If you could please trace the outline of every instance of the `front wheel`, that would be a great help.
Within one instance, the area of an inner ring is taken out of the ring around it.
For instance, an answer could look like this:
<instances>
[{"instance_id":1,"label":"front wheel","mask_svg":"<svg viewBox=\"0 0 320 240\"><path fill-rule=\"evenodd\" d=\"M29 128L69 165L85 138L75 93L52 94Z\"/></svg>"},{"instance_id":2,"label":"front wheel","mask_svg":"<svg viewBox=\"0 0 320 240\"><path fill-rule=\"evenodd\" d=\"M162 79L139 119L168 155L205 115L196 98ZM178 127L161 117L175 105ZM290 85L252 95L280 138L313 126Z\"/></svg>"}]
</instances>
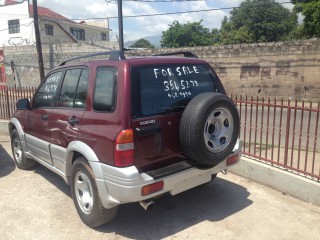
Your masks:
<instances>
[{"instance_id":1,"label":"front wheel","mask_svg":"<svg viewBox=\"0 0 320 240\"><path fill-rule=\"evenodd\" d=\"M79 157L81 158L76 159L74 163L72 168L71 183L71 190L74 203L76 207L78 213L81 219L87 226L92 227L97 227L105 224L111 221L115 216L117 212L117 206L110 209L104 208L98 194L98 192L93 173L86 160L84 157Z\"/></svg>"},{"instance_id":2,"label":"front wheel","mask_svg":"<svg viewBox=\"0 0 320 240\"><path fill-rule=\"evenodd\" d=\"M16 165L19 169L26 170L34 167L36 163L31 159L26 158L25 155L21 142L19 135L16 129L14 129L11 134L11 145L13 157Z\"/></svg>"}]
</instances>

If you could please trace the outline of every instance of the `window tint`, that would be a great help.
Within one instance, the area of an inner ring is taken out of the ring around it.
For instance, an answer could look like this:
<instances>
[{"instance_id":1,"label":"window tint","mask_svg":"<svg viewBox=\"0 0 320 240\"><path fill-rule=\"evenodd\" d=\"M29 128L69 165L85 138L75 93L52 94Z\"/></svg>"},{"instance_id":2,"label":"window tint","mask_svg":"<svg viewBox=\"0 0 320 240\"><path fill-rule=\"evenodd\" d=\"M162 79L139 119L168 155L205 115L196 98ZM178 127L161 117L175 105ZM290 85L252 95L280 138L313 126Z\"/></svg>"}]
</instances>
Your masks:
<instances>
[{"instance_id":1,"label":"window tint","mask_svg":"<svg viewBox=\"0 0 320 240\"><path fill-rule=\"evenodd\" d=\"M132 68L131 72L132 82L132 101L133 117L140 117L173 112L178 111L182 111L192 98L199 94L206 92L220 92L224 93L224 90L218 79L207 64L186 64L176 65L161 65L137 67Z\"/></svg>"},{"instance_id":2,"label":"window tint","mask_svg":"<svg viewBox=\"0 0 320 240\"><path fill-rule=\"evenodd\" d=\"M36 94L34 100L33 106L34 108L45 107L53 107L55 103L57 95L57 91L60 81L61 81L62 71L57 72L53 73L52 74L48 76Z\"/></svg>"},{"instance_id":3,"label":"window tint","mask_svg":"<svg viewBox=\"0 0 320 240\"><path fill-rule=\"evenodd\" d=\"M94 97L93 108L96 111L108 112L112 111L115 105L115 83L116 81L115 76L116 76L115 72L116 72L114 68L108 67L102 67L97 69Z\"/></svg>"},{"instance_id":4,"label":"window tint","mask_svg":"<svg viewBox=\"0 0 320 240\"><path fill-rule=\"evenodd\" d=\"M83 69L81 73L80 79L79 82L77 89L76 98L75 97L74 107L77 108L85 108L86 98L87 94L88 80L88 71L85 69Z\"/></svg>"},{"instance_id":5,"label":"window tint","mask_svg":"<svg viewBox=\"0 0 320 240\"><path fill-rule=\"evenodd\" d=\"M82 69L69 69L71 70L67 70L64 79L61 89L58 104L59 107L67 107L72 108L74 104L74 101L78 84L78 83Z\"/></svg>"}]
</instances>

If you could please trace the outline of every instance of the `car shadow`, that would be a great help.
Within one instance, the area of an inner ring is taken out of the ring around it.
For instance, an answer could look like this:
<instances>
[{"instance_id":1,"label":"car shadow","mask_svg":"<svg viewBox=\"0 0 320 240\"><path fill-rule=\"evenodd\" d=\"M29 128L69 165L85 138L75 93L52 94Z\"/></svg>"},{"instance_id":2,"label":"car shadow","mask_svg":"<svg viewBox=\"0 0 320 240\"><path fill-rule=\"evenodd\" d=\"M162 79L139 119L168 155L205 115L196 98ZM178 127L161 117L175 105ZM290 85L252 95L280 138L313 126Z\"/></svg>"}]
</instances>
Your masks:
<instances>
[{"instance_id":1,"label":"car shadow","mask_svg":"<svg viewBox=\"0 0 320 240\"><path fill-rule=\"evenodd\" d=\"M37 164L37 166L34 170L34 174L35 173L40 175L49 182L56 187L62 192L66 195L72 198L70 186L64 181L64 179L57 174L50 170L40 164Z\"/></svg>"},{"instance_id":2,"label":"car shadow","mask_svg":"<svg viewBox=\"0 0 320 240\"><path fill-rule=\"evenodd\" d=\"M15 170L16 167L14 162L12 158L2 145L0 143L0 178L4 177L8 175Z\"/></svg>"},{"instance_id":3,"label":"car shadow","mask_svg":"<svg viewBox=\"0 0 320 240\"><path fill-rule=\"evenodd\" d=\"M123 205L119 207L118 213L115 219L107 225L95 229L101 232L109 233L113 232L119 235L132 239L162 239L173 235L181 231L204 221L208 221L215 222L220 221L250 206L253 202L248 198L250 194L247 189L239 185L220 178L217 178L213 183L207 184L190 190L174 196L166 195L156 200L156 205L153 210L147 211L143 210L137 203Z\"/></svg>"},{"instance_id":4,"label":"car shadow","mask_svg":"<svg viewBox=\"0 0 320 240\"><path fill-rule=\"evenodd\" d=\"M166 195L155 200L156 204L153 210L146 211L137 203L124 204L119 206L116 218L111 222L103 226L93 229L103 233L113 233L131 239L162 239L168 237L204 221L218 222L250 206L253 202L248 198L250 194L245 187L217 177L215 181L209 184L206 184L174 196ZM61 177L44 167L40 165L35 170L36 173L44 177L45 179L71 198L71 192L70 188Z\"/></svg>"}]
</instances>

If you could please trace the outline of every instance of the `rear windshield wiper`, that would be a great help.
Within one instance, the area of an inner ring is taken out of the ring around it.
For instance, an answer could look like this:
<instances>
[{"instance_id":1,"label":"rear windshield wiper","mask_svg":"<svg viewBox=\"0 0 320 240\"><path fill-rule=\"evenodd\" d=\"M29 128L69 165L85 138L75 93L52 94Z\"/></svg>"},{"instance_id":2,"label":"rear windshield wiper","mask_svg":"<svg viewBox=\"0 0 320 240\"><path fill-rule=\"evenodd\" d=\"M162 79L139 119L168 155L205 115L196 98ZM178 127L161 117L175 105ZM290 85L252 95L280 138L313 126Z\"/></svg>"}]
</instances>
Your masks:
<instances>
[{"instance_id":1,"label":"rear windshield wiper","mask_svg":"<svg viewBox=\"0 0 320 240\"><path fill-rule=\"evenodd\" d=\"M164 111L169 110L180 110L185 108L187 106L172 106L174 107L169 107L157 109L160 110L166 110Z\"/></svg>"}]
</instances>

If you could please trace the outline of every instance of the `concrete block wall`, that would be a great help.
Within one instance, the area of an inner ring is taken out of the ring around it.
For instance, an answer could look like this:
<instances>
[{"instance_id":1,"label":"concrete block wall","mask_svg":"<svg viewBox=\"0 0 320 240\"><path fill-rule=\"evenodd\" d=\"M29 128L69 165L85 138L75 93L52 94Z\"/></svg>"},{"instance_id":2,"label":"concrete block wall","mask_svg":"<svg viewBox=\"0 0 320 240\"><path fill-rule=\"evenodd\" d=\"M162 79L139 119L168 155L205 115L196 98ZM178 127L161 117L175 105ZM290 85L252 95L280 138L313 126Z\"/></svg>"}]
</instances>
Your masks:
<instances>
[{"instance_id":1,"label":"concrete block wall","mask_svg":"<svg viewBox=\"0 0 320 240\"><path fill-rule=\"evenodd\" d=\"M38 86L40 82L38 63L38 55L35 45L30 45L28 46L6 46L3 48L4 52L4 61L6 76L7 85L12 86L17 85L18 87L19 79L22 86ZM45 73L49 72L53 68L57 66L61 62L68 59L79 56L99 52L108 51L116 49L117 45L116 43L106 42L96 42L95 44L81 43L83 44L75 43L69 43L61 44L57 43L48 45L42 45L43 59L44 61ZM11 61L13 61L16 68L16 74L13 74L11 67Z\"/></svg>"},{"instance_id":2,"label":"concrete block wall","mask_svg":"<svg viewBox=\"0 0 320 240\"><path fill-rule=\"evenodd\" d=\"M165 52L184 51L192 51L201 58L207 60L214 68L220 77L229 95L230 94L239 94L266 97L279 97L296 99L311 100L315 101L320 100L320 39L311 39L302 41L250 44L244 44L220 46L213 46L171 49L162 49L131 51L127 55L147 55ZM19 77L23 86L37 86L40 81L38 75L38 71L37 54L35 46L4 47L6 69L6 73L8 85L13 85L13 76L9 63L13 60L17 67ZM95 52L106 51L117 48L117 43L109 43L107 46L105 42L93 45L89 44L75 44L71 43L65 44L44 45L43 50L46 72L62 61L70 58Z\"/></svg>"}]
</instances>

